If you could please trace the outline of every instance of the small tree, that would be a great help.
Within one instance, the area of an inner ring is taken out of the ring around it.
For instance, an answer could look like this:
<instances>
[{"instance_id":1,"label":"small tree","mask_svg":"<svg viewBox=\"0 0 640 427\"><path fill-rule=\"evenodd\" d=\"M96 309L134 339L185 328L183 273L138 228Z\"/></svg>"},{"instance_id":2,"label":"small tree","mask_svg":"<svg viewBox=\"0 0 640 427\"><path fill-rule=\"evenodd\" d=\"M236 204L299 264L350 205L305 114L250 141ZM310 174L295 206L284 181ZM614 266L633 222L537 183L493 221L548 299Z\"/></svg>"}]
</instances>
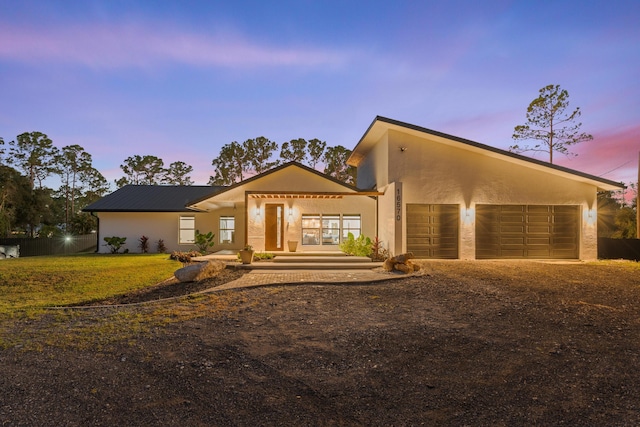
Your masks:
<instances>
[{"instance_id":1,"label":"small tree","mask_svg":"<svg viewBox=\"0 0 640 427\"><path fill-rule=\"evenodd\" d=\"M114 236L110 237L104 237L104 241L106 242L106 247L107 245L110 249L111 254L115 254L119 252L120 248L126 244L126 237L121 237Z\"/></svg>"},{"instance_id":2,"label":"small tree","mask_svg":"<svg viewBox=\"0 0 640 427\"><path fill-rule=\"evenodd\" d=\"M156 248L157 253L166 253L167 251L167 249L163 239L160 239L157 241Z\"/></svg>"},{"instance_id":3,"label":"small tree","mask_svg":"<svg viewBox=\"0 0 640 427\"><path fill-rule=\"evenodd\" d=\"M138 246L141 251L141 253L148 253L149 249L149 239L148 237L144 235L139 238L139 242Z\"/></svg>"},{"instance_id":4,"label":"small tree","mask_svg":"<svg viewBox=\"0 0 640 427\"><path fill-rule=\"evenodd\" d=\"M213 247L215 244L215 235L211 231L205 234L201 234L197 229L195 235L195 244L198 248L200 252L205 253L207 252L209 248Z\"/></svg>"},{"instance_id":5,"label":"small tree","mask_svg":"<svg viewBox=\"0 0 640 427\"><path fill-rule=\"evenodd\" d=\"M553 164L553 153L556 152L567 155L573 155L569 152L568 147L584 141L593 140L592 135L579 132L582 123L574 123L581 115L579 107L569 113L564 111L569 107L569 93L558 85L548 85L539 90L539 96L531 102L527 110L527 123L515 127L512 137L515 141L530 140L539 141L533 146L520 146L516 144L510 147L510 150L519 153L527 151L544 152L549 153L549 162Z\"/></svg>"}]
</instances>

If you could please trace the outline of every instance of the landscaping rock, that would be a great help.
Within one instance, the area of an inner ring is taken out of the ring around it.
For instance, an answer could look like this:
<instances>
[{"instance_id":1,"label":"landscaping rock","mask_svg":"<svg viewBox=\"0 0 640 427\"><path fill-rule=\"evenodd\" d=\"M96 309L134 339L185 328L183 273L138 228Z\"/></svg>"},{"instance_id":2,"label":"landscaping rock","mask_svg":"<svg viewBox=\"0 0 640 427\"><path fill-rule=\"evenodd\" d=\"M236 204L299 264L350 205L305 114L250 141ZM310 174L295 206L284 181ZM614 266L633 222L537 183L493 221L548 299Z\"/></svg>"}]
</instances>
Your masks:
<instances>
[{"instance_id":1,"label":"landscaping rock","mask_svg":"<svg viewBox=\"0 0 640 427\"><path fill-rule=\"evenodd\" d=\"M226 264L222 261L218 260L210 260L210 261L189 265L178 270L173 275L181 282L189 282L198 281L217 276L220 272L226 268Z\"/></svg>"},{"instance_id":2,"label":"landscaping rock","mask_svg":"<svg viewBox=\"0 0 640 427\"><path fill-rule=\"evenodd\" d=\"M407 274L419 270L420 266L409 261L415 257L412 253L405 253L385 260L383 265L383 269L390 272L394 271L398 271Z\"/></svg>"}]
</instances>

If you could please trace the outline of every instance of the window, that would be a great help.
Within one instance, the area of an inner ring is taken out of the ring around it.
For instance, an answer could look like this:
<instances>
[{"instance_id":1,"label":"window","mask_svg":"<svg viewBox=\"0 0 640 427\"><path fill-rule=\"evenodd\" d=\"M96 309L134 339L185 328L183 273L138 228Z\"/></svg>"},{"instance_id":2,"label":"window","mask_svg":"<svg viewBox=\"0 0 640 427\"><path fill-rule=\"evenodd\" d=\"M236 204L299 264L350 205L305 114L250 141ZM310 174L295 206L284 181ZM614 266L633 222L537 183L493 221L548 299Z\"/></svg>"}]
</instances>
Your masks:
<instances>
[{"instance_id":1,"label":"window","mask_svg":"<svg viewBox=\"0 0 640 427\"><path fill-rule=\"evenodd\" d=\"M340 215L322 215L322 245L338 245L340 242Z\"/></svg>"},{"instance_id":2,"label":"window","mask_svg":"<svg viewBox=\"0 0 640 427\"><path fill-rule=\"evenodd\" d=\"M221 216L219 224L219 243L234 243L235 225L235 218L232 216Z\"/></svg>"},{"instance_id":3,"label":"window","mask_svg":"<svg viewBox=\"0 0 640 427\"><path fill-rule=\"evenodd\" d=\"M356 239L361 233L361 219L360 215L343 215L342 220L342 233L343 239L347 239L348 233L352 233Z\"/></svg>"},{"instance_id":4,"label":"window","mask_svg":"<svg viewBox=\"0 0 640 427\"><path fill-rule=\"evenodd\" d=\"M195 217L191 216L181 216L179 222L179 244L191 244L195 242Z\"/></svg>"},{"instance_id":5,"label":"window","mask_svg":"<svg viewBox=\"0 0 640 427\"><path fill-rule=\"evenodd\" d=\"M302 215L302 245L320 245L320 215Z\"/></svg>"},{"instance_id":6,"label":"window","mask_svg":"<svg viewBox=\"0 0 640 427\"><path fill-rule=\"evenodd\" d=\"M361 233L361 219L360 215L349 215L329 214L323 215L315 214L302 215L302 245L338 245L347 238L348 233L352 233L357 238Z\"/></svg>"}]
</instances>

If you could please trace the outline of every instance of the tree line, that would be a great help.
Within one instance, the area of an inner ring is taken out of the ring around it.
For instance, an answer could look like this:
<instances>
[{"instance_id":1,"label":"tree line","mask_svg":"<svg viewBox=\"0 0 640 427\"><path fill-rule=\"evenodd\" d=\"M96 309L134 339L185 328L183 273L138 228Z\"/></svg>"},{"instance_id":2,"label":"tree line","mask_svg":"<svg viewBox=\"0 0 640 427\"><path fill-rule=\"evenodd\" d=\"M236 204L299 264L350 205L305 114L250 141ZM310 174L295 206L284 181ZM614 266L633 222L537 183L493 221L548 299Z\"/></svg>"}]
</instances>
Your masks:
<instances>
[{"instance_id":1,"label":"tree line","mask_svg":"<svg viewBox=\"0 0 640 427\"><path fill-rule=\"evenodd\" d=\"M346 163L351 151L340 145L333 147L318 139L307 140L298 138L280 144L263 136L255 138L248 139L241 143L234 141L221 147L219 154L211 161L214 171L208 182L209 185L224 186L239 182L250 176L262 173L286 162L294 161L316 169L323 164L322 172L343 182L355 184L357 171ZM127 158L120 167L125 175L115 181L118 188L128 184L141 185L194 185L190 175L194 168L181 161L173 162L165 169L163 160L153 155L136 155Z\"/></svg>"},{"instance_id":2,"label":"tree line","mask_svg":"<svg viewBox=\"0 0 640 427\"><path fill-rule=\"evenodd\" d=\"M59 148L53 145L53 141L45 134L40 132L25 132L6 144L0 137L0 236L25 235L29 237L42 236L50 236L63 233L72 234L86 234L95 229L96 221L91 215L81 212L82 208L103 196L110 188L108 182L100 172L93 167L92 156L79 145L70 145ZM52 189L45 186L44 182L51 176L58 176L60 183L59 189Z\"/></svg>"},{"instance_id":3,"label":"tree line","mask_svg":"<svg viewBox=\"0 0 640 427\"><path fill-rule=\"evenodd\" d=\"M97 227L96 218L81 210L111 191L111 184L93 165L92 155L79 145L69 145L58 148L46 134L35 131L19 134L15 140L5 142L0 136L0 236L51 237L57 235L88 234ZM211 176L208 185L231 185L252 175L262 173L284 162L295 161L315 169L322 165L323 172L343 182L355 184L356 170L345 163L352 152L342 146L328 147L326 142L315 139L307 140L300 138L285 142L280 145L262 136L239 143L235 141L223 146L211 163L215 173ZM165 167L162 159L152 155L135 155L126 158L120 168L124 175L113 182L118 188L128 184L139 185L194 185L191 175L193 167L181 161L176 161ZM45 184L58 181L59 188L50 188Z\"/></svg>"}]
</instances>

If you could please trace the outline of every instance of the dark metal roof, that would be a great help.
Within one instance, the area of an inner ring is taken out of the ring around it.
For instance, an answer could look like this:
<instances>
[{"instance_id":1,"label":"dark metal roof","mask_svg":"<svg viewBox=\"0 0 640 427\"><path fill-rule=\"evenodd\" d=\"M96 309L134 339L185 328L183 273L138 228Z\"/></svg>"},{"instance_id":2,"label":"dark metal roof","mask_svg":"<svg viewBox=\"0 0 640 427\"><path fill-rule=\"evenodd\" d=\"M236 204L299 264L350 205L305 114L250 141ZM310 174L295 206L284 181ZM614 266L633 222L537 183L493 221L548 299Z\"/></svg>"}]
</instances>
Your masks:
<instances>
[{"instance_id":1,"label":"dark metal roof","mask_svg":"<svg viewBox=\"0 0 640 427\"><path fill-rule=\"evenodd\" d=\"M184 212L193 211L186 207L194 200L213 195L226 188L222 186L175 186L153 185L127 185L89 205L82 211L93 212Z\"/></svg>"}]
</instances>

